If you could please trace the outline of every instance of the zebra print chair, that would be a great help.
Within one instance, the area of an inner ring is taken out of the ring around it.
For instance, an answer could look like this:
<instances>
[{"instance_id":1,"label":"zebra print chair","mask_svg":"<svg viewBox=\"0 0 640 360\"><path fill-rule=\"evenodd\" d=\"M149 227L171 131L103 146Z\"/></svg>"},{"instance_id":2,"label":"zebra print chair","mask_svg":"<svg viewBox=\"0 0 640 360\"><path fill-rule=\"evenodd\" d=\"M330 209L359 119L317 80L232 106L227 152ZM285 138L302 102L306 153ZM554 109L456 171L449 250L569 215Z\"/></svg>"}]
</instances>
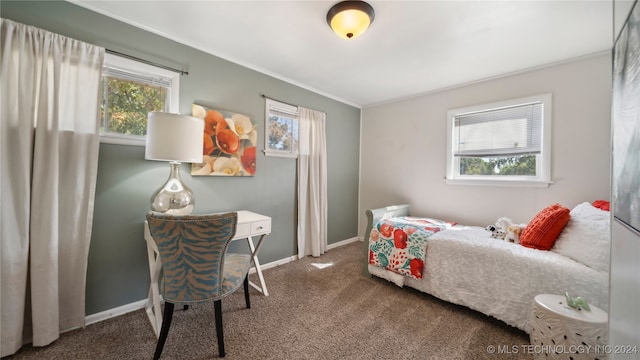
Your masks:
<instances>
[{"instance_id":1,"label":"zebra print chair","mask_svg":"<svg viewBox=\"0 0 640 360\"><path fill-rule=\"evenodd\" d=\"M221 214L175 216L151 212L146 215L151 234L158 247L163 268L163 288L162 292L165 303L163 319L160 335L157 343L154 359L159 359L166 341L172 318L175 303L185 304L208 301L214 301L215 322L220 358L225 356L222 320L221 299L233 293L244 283L244 288L246 307L251 308L248 287L248 272L251 262L249 254L227 253L227 248L236 231L237 213L233 212Z\"/></svg>"}]
</instances>

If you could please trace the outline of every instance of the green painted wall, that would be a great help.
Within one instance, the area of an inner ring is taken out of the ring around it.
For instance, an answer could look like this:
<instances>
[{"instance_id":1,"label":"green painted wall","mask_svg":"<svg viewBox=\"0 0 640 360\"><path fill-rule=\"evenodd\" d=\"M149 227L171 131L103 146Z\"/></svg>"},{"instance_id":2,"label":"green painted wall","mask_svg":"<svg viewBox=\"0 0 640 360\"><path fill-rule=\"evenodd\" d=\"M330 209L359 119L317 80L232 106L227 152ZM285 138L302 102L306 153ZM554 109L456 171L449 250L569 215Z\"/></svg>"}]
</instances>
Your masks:
<instances>
[{"instance_id":1,"label":"green painted wall","mask_svg":"<svg viewBox=\"0 0 640 360\"><path fill-rule=\"evenodd\" d=\"M328 244L357 236L360 109L350 106L252 70L63 1L3 1L0 8L0 16L130 55L174 67L188 69L189 75L181 77L180 87L180 113L190 114L192 101L202 100L225 109L246 113L257 121L259 132L258 149L264 149L264 100L260 94L327 113L328 189ZM93 231L90 249L87 282L86 313L92 314L147 298L149 280L146 248L143 238L143 223L151 194L168 178L169 168L167 163L144 160L144 147L102 144L100 148ZM188 165L183 165L183 178L196 194L196 213L215 212L244 209L272 216L272 233L267 239L260 253L261 263L267 263L296 255L296 159L266 157L259 152L256 176L243 178L205 177L190 177Z\"/></svg>"}]
</instances>

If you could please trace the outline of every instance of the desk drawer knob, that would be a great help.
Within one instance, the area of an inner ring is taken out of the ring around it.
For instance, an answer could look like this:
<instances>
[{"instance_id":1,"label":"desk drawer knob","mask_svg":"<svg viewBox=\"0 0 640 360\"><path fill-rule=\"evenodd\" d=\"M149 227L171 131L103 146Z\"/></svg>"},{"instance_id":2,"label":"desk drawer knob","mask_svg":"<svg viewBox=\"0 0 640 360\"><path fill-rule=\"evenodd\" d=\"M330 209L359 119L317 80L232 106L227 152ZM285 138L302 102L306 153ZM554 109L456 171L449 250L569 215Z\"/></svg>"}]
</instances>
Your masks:
<instances>
[{"instance_id":1,"label":"desk drawer knob","mask_svg":"<svg viewBox=\"0 0 640 360\"><path fill-rule=\"evenodd\" d=\"M263 228L264 227L261 226L257 227L257 230L262 230Z\"/></svg>"}]
</instances>

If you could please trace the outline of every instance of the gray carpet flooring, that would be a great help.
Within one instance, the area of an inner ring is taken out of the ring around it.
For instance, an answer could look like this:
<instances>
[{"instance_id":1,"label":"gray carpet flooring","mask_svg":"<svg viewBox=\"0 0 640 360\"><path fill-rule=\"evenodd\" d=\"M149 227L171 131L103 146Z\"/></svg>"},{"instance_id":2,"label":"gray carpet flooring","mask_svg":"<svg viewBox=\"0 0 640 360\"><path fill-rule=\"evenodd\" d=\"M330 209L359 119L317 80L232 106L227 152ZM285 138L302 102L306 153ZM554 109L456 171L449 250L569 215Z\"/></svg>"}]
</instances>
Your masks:
<instances>
[{"instance_id":1,"label":"gray carpet flooring","mask_svg":"<svg viewBox=\"0 0 640 360\"><path fill-rule=\"evenodd\" d=\"M501 359L532 359L525 349L530 340L526 334L499 321L464 307L457 306L408 288L400 288L384 280L361 276L362 257L360 241L330 250L320 258L309 257L263 271L270 294L267 298L251 288L252 309L245 309L242 289L222 301L226 352L226 359ZM63 334L57 341L47 347L35 348L27 345L9 359L152 359L156 341L144 309L127 314ZM212 302L193 305L188 311L176 310L162 359L213 359L218 355ZM503 349L501 354L492 352L491 347Z\"/></svg>"}]
</instances>

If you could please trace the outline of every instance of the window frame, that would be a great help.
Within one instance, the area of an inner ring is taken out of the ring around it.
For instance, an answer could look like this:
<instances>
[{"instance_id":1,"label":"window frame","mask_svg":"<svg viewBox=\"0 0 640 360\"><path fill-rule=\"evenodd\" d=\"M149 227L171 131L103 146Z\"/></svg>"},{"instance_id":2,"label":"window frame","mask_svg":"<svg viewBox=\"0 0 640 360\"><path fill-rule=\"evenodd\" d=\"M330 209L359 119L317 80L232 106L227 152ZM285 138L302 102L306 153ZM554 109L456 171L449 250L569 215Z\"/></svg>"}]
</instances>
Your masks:
<instances>
[{"instance_id":1,"label":"window frame","mask_svg":"<svg viewBox=\"0 0 640 360\"><path fill-rule=\"evenodd\" d=\"M170 93L169 97L168 112L175 113L179 113L179 101L180 73L172 71L131 59L109 53L105 53L105 58L103 68L113 68L143 77L161 77L169 80L171 84L169 88ZM146 136L111 133L104 133L100 132L100 143L124 145L141 146L146 146ZM100 117L100 113L98 108L97 121L100 128L104 119ZM100 105L104 100L103 93L100 100Z\"/></svg>"},{"instance_id":2,"label":"window frame","mask_svg":"<svg viewBox=\"0 0 640 360\"><path fill-rule=\"evenodd\" d=\"M477 185L531 187L547 187L552 184L551 177L551 135L552 113L552 94L543 94L468 107L449 110L447 113L446 176L445 180L447 184L458 185ZM542 104L541 135L541 153L536 156L536 176L529 176L509 175L499 176L459 175L459 162L454 155L455 151L454 133L456 116L477 112L497 110L509 107L522 106L538 102Z\"/></svg>"},{"instance_id":3,"label":"window frame","mask_svg":"<svg viewBox=\"0 0 640 360\"><path fill-rule=\"evenodd\" d=\"M290 150L281 150L269 148L269 141L270 125L269 118L272 108L278 109L282 112L292 115L292 119L298 126L298 134L292 134L292 136L297 138L295 140L297 144L299 140L299 116L298 107L275 100L269 98L265 98L265 135L264 148L263 152L265 156L291 158L297 158L298 156L299 145L294 147Z\"/></svg>"}]
</instances>

